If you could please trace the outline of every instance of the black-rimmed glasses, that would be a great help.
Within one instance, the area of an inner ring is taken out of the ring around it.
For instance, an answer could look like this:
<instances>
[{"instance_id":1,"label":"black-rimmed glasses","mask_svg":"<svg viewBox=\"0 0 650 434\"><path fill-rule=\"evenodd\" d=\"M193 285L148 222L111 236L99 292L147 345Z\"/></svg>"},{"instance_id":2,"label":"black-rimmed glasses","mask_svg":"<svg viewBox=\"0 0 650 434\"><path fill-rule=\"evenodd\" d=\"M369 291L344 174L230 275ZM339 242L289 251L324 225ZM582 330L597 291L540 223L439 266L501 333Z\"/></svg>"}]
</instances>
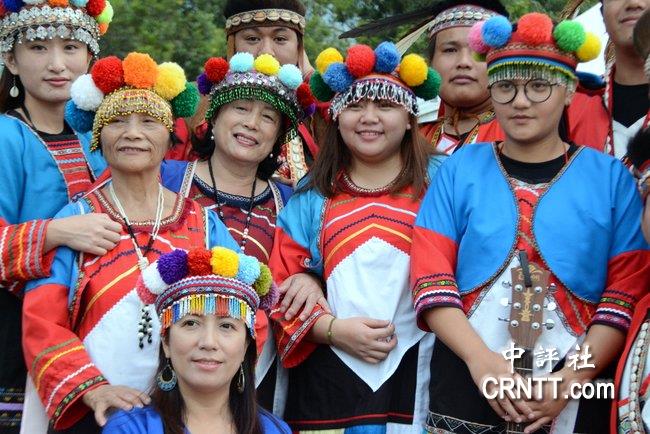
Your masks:
<instances>
[{"instance_id":1,"label":"black-rimmed glasses","mask_svg":"<svg viewBox=\"0 0 650 434\"><path fill-rule=\"evenodd\" d=\"M532 79L521 85L519 85L510 80L501 80L496 82L489 86L490 94L494 102L501 104L507 104L513 101L517 96L520 87L523 87L525 95L530 102L535 103L541 103L549 99L552 93L553 88L556 84L544 79Z\"/></svg>"}]
</instances>

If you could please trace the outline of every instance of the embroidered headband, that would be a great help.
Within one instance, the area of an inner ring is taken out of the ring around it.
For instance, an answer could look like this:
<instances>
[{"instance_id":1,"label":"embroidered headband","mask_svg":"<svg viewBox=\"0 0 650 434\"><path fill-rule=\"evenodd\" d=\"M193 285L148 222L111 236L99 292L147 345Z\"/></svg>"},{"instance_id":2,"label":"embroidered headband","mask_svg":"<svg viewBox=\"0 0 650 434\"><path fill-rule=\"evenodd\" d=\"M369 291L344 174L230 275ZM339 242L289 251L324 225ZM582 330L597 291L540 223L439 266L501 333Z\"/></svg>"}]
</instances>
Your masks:
<instances>
[{"instance_id":1,"label":"embroidered headband","mask_svg":"<svg viewBox=\"0 0 650 434\"><path fill-rule=\"evenodd\" d=\"M431 99L437 97L441 81L440 75L427 65L426 61L420 55L410 54L403 57L392 42L383 42L374 50L366 45L355 45L349 48L345 60L339 51L334 48L328 48L320 53L316 59L316 69L310 80L310 86L315 97L322 102L330 102L329 115L334 122L349 105L365 99L390 101L401 106L411 114L417 117L418 111L417 97Z\"/></svg>"},{"instance_id":2,"label":"embroidered headband","mask_svg":"<svg viewBox=\"0 0 650 434\"><path fill-rule=\"evenodd\" d=\"M453 7L444 11L435 18L428 26L428 33L430 39L439 32L446 29L454 27L470 27L478 22L486 20L498 14L493 11L477 5L467 4Z\"/></svg>"},{"instance_id":3,"label":"embroidered headband","mask_svg":"<svg viewBox=\"0 0 650 434\"><path fill-rule=\"evenodd\" d=\"M99 60L94 64L89 74L82 75L71 85L71 99L66 105L65 118L72 128L80 132L92 131L91 151L99 147L101 129L116 117L138 113L147 114L158 120L171 132L173 131L173 117L191 117L196 110L199 100L199 95L195 85L187 81L183 70L177 63L167 62L159 65L147 54L132 52L122 60L113 55Z\"/></svg>"},{"instance_id":4,"label":"embroidered headband","mask_svg":"<svg viewBox=\"0 0 650 434\"><path fill-rule=\"evenodd\" d=\"M244 28L257 26L265 24L270 25L284 25L293 28L303 35L306 25L306 21L304 16L292 10L271 8L273 9L263 9L247 11L236 14L226 19L225 27L227 36Z\"/></svg>"}]
</instances>

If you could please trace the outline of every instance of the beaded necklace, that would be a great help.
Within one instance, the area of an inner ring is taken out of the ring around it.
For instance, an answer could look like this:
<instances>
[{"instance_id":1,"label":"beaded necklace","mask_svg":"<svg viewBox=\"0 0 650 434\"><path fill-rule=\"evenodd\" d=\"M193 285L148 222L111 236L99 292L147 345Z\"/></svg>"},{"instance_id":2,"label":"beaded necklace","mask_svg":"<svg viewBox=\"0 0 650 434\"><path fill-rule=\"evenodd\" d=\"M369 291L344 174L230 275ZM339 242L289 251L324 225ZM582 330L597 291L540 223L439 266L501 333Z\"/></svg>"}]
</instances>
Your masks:
<instances>
[{"instance_id":1,"label":"beaded necklace","mask_svg":"<svg viewBox=\"0 0 650 434\"><path fill-rule=\"evenodd\" d=\"M644 425L641 416L640 396L641 390L641 385L643 382L643 374L646 363L646 355L648 350L649 324L646 320L640 330L635 346L631 349L632 361L630 373L629 398L629 411L628 415L630 422L630 426L634 433L644 433Z\"/></svg>"}]
</instances>

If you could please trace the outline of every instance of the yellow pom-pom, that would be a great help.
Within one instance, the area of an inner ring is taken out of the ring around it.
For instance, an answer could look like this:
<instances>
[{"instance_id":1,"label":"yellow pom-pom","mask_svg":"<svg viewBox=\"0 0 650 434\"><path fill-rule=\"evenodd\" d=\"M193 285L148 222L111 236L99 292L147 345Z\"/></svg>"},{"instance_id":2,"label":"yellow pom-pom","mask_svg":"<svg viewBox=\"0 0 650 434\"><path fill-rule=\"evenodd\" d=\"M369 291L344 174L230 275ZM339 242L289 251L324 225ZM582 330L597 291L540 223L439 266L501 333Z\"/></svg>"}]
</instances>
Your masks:
<instances>
[{"instance_id":1,"label":"yellow pom-pom","mask_svg":"<svg viewBox=\"0 0 650 434\"><path fill-rule=\"evenodd\" d=\"M421 85L426 80L428 72L428 66L424 58L416 54L409 54L402 59L399 68L399 76L408 86L413 87Z\"/></svg>"},{"instance_id":2,"label":"yellow pom-pom","mask_svg":"<svg viewBox=\"0 0 650 434\"><path fill-rule=\"evenodd\" d=\"M272 76L277 75L280 69L280 63L272 55L268 54L262 54L256 58L254 62L254 68L259 72L266 75Z\"/></svg>"},{"instance_id":3,"label":"yellow pom-pom","mask_svg":"<svg viewBox=\"0 0 650 434\"><path fill-rule=\"evenodd\" d=\"M316 67L318 71L321 75L324 74L328 67L333 63L343 63L344 59L341 53L336 49L331 47L324 50L317 56L316 61Z\"/></svg>"},{"instance_id":4,"label":"yellow pom-pom","mask_svg":"<svg viewBox=\"0 0 650 434\"><path fill-rule=\"evenodd\" d=\"M171 62L166 62L158 65L158 76L154 88L155 92L165 99L170 100L174 98L184 90L187 82L185 74L182 68L178 64Z\"/></svg>"},{"instance_id":5,"label":"yellow pom-pom","mask_svg":"<svg viewBox=\"0 0 650 434\"><path fill-rule=\"evenodd\" d=\"M238 274L239 258L237 253L229 249L222 247L216 247L211 250L212 255L210 261L213 273L221 276L234 278Z\"/></svg>"},{"instance_id":6,"label":"yellow pom-pom","mask_svg":"<svg viewBox=\"0 0 650 434\"><path fill-rule=\"evenodd\" d=\"M580 46L576 52L578 59L582 62L587 62L596 59L600 53L601 49L601 43L599 38L593 33L587 31L586 35L585 42Z\"/></svg>"}]
</instances>

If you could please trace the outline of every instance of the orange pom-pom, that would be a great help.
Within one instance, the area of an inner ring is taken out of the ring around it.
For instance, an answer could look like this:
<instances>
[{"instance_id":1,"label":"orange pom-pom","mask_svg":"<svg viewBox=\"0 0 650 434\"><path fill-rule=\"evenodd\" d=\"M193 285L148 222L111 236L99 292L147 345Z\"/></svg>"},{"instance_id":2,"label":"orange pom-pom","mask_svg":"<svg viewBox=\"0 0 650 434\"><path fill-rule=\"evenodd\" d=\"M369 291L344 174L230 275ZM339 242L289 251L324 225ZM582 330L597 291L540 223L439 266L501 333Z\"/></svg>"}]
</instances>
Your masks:
<instances>
[{"instance_id":1,"label":"orange pom-pom","mask_svg":"<svg viewBox=\"0 0 650 434\"><path fill-rule=\"evenodd\" d=\"M211 256L211 252L203 248L197 248L189 251L187 255L188 271L188 276L198 276L207 275L212 273L212 267L210 262Z\"/></svg>"},{"instance_id":2,"label":"orange pom-pom","mask_svg":"<svg viewBox=\"0 0 650 434\"><path fill-rule=\"evenodd\" d=\"M68 0L48 0L48 4L52 7L67 7L69 4Z\"/></svg>"},{"instance_id":3,"label":"orange pom-pom","mask_svg":"<svg viewBox=\"0 0 650 434\"><path fill-rule=\"evenodd\" d=\"M157 64L148 54L133 52L126 56L122 63L122 65L124 72L124 80L126 84L138 88L147 89L153 87L156 81L158 73Z\"/></svg>"},{"instance_id":4,"label":"orange pom-pom","mask_svg":"<svg viewBox=\"0 0 650 434\"><path fill-rule=\"evenodd\" d=\"M357 78L363 77L372 73L375 64L376 56L374 50L369 46L361 44L357 44L348 49L345 63L351 75Z\"/></svg>"},{"instance_id":5,"label":"orange pom-pom","mask_svg":"<svg viewBox=\"0 0 650 434\"><path fill-rule=\"evenodd\" d=\"M104 9L106 5L106 0L89 0L86 6L86 10L91 17L95 17L101 14Z\"/></svg>"},{"instance_id":6,"label":"orange pom-pom","mask_svg":"<svg viewBox=\"0 0 650 434\"><path fill-rule=\"evenodd\" d=\"M101 23L97 25L101 36L102 35L103 35L108 31L109 25L108 23Z\"/></svg>"},{"instance_id":7,"label":"orange pom-pom","mask_svg":"<svg viewBox=\"0 0 650 434\"><path fill-rule=\"evenodd\" d=\"M225 77L229 69L229 63L223 58L212 57L206 61L204 66L205 72L209 80L213 83L217 83L222 81Z\"/></svg>"},{"instance_id":8,"label":"orange pom-pom","mask_svg":"<svg viewBox=\"0 0 650 434\"><path fill-rule=\"evenodd\" d=\"M531 45L539 45L552 43L553 23L550 17L541 13L529 13L522 16L517 23L517 29L515 33L516 40Z\"/></svg>"},{"instance_id":9,"label":"orange pom-pom","mask_svg":"<svg viewBox=\"0 0 650 434\"><path fill-rule=\"evenodd\" d=\"M124 85L124 73L121 60L115 56L108 56L97 61L91 68L91 75L96 86L106 95L118 89Z\"/></svg>"}]
</instances>

